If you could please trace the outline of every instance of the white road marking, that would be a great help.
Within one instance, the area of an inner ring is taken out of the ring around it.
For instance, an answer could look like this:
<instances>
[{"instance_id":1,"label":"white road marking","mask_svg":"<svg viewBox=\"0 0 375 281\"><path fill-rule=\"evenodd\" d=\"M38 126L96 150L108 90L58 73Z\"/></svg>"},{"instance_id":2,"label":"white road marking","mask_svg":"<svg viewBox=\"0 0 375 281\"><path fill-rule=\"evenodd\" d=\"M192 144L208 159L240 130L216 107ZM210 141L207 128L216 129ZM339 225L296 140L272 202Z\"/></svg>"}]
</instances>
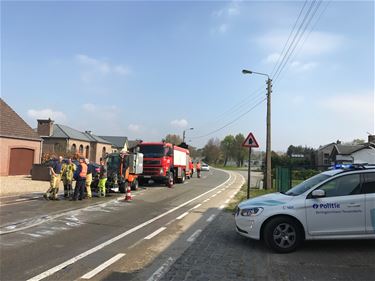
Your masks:
<instances>
[{"instance_id":1,"label":"white road marking","mask_svg":"<svg viewBox=\"0 0 375 281\"><path fill-rule=\"evenodd\" d=\"M199 236L202 231L203 230L199 229L193 233L187 240L187 242L194 242L197 237Z\"/></svg>"},{"instance_id":2,"label":"white road marking","mask_svg":"<svg viewBox=\"0 0 375 281\"><path fill-rule=\"evenodd\" d=\"M193 210L201 206L203 204L198 204L192 208L190 209Z\"/></svg>"},{"instance_id":3,"label":"white road marking","mask_svg":"<svg viewBox=\"0 0 375 281\"><path fill-rule=\"evenodd\" d=\"M30 199L26 199L25 198L21 199L17 199L13 201L18 202L29 200Z\"/></svg>"},{"instance_id":4,"label":"white road marking","mask_svg":"<svg viewBox=\"0 0 375 281\"><path fill-rule=\"evenodd\" d=\"M160 279L161 279L162 276L168 271L169 267L173 264L174 260L172 257L169 257L167 261L157 270L153 273L153 275L146 281L156 281Z\"/></svg>"},{"instance_id":5,"label":"white road marking","mask_svg":"<svg viewBox=\"0 0 375 281\"><path fill-rule=\"evenodd\" d=\"M203 203L205 203L209 201L211 199L209 198L203 201Z\"/></svg>"},{"instance_id":6,"label":"white road marking","mask_svg":"<svg viewBox=\"0 0 375 281\"><path fill-rule=\"evenodd\" d=\"M114 238L108 240L70 259L54 267L43 272L38 275L27 280L28 281L38 281L50 276L64 268L76 262L93 253L98 251L103 248L119 240L140 229L167 215L187 205L196 200L217 189L221 187L231 180L233 174L229 173L229 178L225 182L202 194L196 197L189 200L182 204L163 213L158 216L143 223L114 237Z\"/></svg>"},{"instance_id":7,"label":"white road marking","mask_svg":"<svg viewBox=\"0 0 375 281\"><path fill-rule=\"evenodd\" d=\"M232 199L230 198L228 199L224 202L225 204L230 203L228 202Z\"/></svg>"},{"instance_id":8,"label":"white road marking","mask_svg":"<svg viewBox=\"0 0 375 281\"><path fill-rule=\"evenodd\" d=\"M213 198L217 196L217 194L215 194L210 197Z\"/></svg>"},{"instance_id":9,"label":"white road marking","mask_svg":"<svg viewBox=\"0 0 375 281\"><path fill-rule=\"evenodd\" d=\"M149 240L151 239L166 229L166 227L162 227L160 228L144 238L144 239Z\"/></svg>"},{"instance_id":10,"label":"white road marking","mask_svg":"<svg viewBox=\"0 0 375 281\"><path fill-rule=\"evenodd\" d=\"M188 212L186 212L176 218L177 220L181 220L183 218L190 213Z\"/></svg>"},{"instance_id":11,"label":"white road marking","mask_svg":"<svg viewBox=\"0 0 375 281\"><path fill-rule=\"evenodd\" d=\"M222 205L218 208L221 210L225 208L225 205Z\"/></svg>"},{"instance_id":12,"label":"white road marking","mask_svg":"<svg viewBox=\"0 0 375 281\"><path fill-rule=\"evenodd\" d=\"M107 261L103 263L93 270L87 273L80 278L84 279L90 279L100 272L114 263L126 255L123 253L119 253L121 254L118 254Z\"/></svg>"},{"instance_id":13,"label":"white road marking","mask_svg":"<svg viewBox=\"0 0 375 281\"><path fill-rule=\"evenodd\" d=\"M221 190L216 193L217 194L219 194L223 191Z\"/></svg>"},{"instance_id":14,"label":"white road marking","mask_svg":"<svg viewBox=\"0 0 375 281\"><path fill-rule=\"evenodd\" d=\"M211 215L207 220L207 222L212 222L213 220L216 216L215 214Z\"/></svg>"}]
</instances>

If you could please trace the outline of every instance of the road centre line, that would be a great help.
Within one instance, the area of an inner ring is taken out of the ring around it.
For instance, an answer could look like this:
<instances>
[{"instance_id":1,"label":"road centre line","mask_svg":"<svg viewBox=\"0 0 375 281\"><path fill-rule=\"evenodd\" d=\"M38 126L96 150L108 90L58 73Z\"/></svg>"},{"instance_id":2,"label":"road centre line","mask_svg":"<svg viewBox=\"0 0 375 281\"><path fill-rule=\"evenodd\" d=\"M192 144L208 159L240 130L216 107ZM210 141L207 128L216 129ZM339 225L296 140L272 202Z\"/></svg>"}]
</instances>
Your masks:
<instances>
[{"instance_id":1,"label":"road centre line","mask_svg":"<svg viewBox=\"0 0 375 281\"><path fill-rule=\"evenodd\" d=\"M197 237L199 236L202 231L203 230L199 229L193 233L187 240L187 242L194 242Z\"/></svg>"},{"instance_id":2,"label":"road centre line","mask_svg":"<svg viewBox=\"0 0 375 281\"><path fill-rule=\"evenodd\" d=\"M68 260L54 267L43 272L38 275L27 280L28 281L38 281L43 279L78 261L89 255L96 252L105 247L127 236L136 231L173 212L187 205L196 200L217 189L228 183L232 178L232 174L228 172L223 171L229 174L229 178L225 182L202 194L196 197L189 200L184 203L165 212L156 217L153 218L137 226L118 235L113 238L106 241Z\"/></svg>"},{"instance_id":3,"label":"road centre line","mask_svg":"<svg viewBox=\"0 0 375 281\"><path fill-rule=\"evenodd\" d=\"M166 227L162 227L160 228L144 238L145 240L149 240L151 239L166 229L167 229Z\"/></svg>"},{"instance_id":4,"label":"road centre line","mask_svg":"<svg viewBox=\"0 0 375 281\"><path fill-rule=\"evenodd\" d=\"M201 204L198 204L192 208L190 209L193 210L201 206L203 204L199 203Z\"/></svg>"},{"instance_id":5,"label":"road centre line","mask_svg":"<svg viewBox=\"0 0 375 281\"><path fill-rule=\"evenodd\" d=\"M189 212L186 212L176 218L176 220L180 220L185 217L185 216L189 214Z\"/></svg>"},{"instance_id":6,"label":"road centre line","mask_svg":"<svg viewBox=\"0 0 375 281\"><path fill-rule=\"evenodd\" d=\"M93 270L87 273L80 278L85 279L90 279L100 272L114 263L126 255L124 253L120 253L103 263Z\"/></svg>"},{"instance_id":7,"label":"road centre line","mask_svg":"<svg viewBox=\"0 0 375 281\"><path fill-rule=\"evenodd\" d=\"M224 202L225 204L230 203L228 202L232 199L230 198L228 199Z\"/></svg>"},{"instance_id":8,"label":"road centre line","mask_svg":"<svg viewBox=\"0 0 375 281\"><path fill-rule=\"evenodd\" d=\"M208 222L212 222L213 220L216 216L215 214L211 215L206 221Z\"/></svg>"},{"instance_id":9,"label":"road centre line","mask_svg":"<svg viewBox=\"0 0 375 281\"><path fill-rule=\"evenodd\" d=\"M221 210L224 209L226 205L222 205L218 208Z\"/></svg>"},{"instance_id":10,"label":"road centre line","mask_svg":"<svg viewBox=\"0 0 375 281\"><path fill-rule=\"evenodd\" d=\"M174 261L175 260L171 257L169 257L167 261L158 269L157 269L149 279L146 280L149 281L156 281L160 279L168 270L173 263Z\"/></svg>"},{"instance_id":11,"label":"road centre line","mask_svg":"<svg viewBox=\"0 0 375 281\"><path fill-rule=\"evenodd\" d=\"M209 198L203 201L203 203L205 203L209 201L211 199Z\"/></svg>"},{"instance_id":12,"label":"road centre line","mask_svg":"<svg viewBox=\"0 0 375 281\"><path fill-rule=\"evenodd\" d=\"M217 194L215 194L210 197L213 198L217 196Z\"/></svg>"}]
</instances>

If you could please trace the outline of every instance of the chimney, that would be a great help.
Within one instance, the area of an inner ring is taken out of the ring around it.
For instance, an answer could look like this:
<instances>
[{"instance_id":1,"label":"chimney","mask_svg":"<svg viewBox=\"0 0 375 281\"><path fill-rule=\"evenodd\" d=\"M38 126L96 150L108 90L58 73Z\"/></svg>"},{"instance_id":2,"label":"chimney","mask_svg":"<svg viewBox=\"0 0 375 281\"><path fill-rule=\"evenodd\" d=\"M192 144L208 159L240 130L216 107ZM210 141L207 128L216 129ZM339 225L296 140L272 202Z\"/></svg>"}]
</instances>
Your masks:
<instances>
[{"instance_id":1,"label":"chimney","mask_svg":"<svg viewBox=\"0 0 375 281\"><path fill-rule=\"evenodd\" d=\"M88 130L86 131L84 132L91 135L92 133L92 131Z\"/></svg>"},{"instance_id":2,"label":"chimney","mask_svg":"<svg viewBox=\"0 0 375 281\"><path fill-rule=\"evenodd\" d=\"M37 132L39 135L40 136L51 136L53 133L53 127L54 121L49 118L50 119L44 120L46 119L38 119L37 121L38 123Z\"/></svg>"},{"instance_id":3,"label":"chimney","mask_svg":"<svg viewBox=\"0 0 375 281\"><path fill-rule=\"evenodd\" d=\"M342 141L338 140L337 139L336 144L341 144L341 142Z\"/></svg>"},{"instance_id":4,"label":"chimney","mask_svg":"<svg viewBox=\"0 0 375 281\"><path fill-rule=\"evenodd\" d=\"M375 135L373 135L369 134L368 137L368 142L370 142L375 143Z\"/></svg>"}]
</instances>

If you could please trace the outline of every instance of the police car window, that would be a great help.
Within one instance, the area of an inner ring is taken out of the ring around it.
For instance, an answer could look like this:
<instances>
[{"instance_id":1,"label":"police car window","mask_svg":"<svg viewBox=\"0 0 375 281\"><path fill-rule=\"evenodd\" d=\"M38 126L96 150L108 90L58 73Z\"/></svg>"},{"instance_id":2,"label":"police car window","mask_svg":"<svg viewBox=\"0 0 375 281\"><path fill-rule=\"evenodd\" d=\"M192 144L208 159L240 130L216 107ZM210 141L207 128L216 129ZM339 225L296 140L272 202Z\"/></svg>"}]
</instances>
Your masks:
<instances>
[{"instance_id":1,"label":"police car window","mask_svg":"<svg viewBox=\"0 0 375 281\"><path fill-rule=\"evenodd\" d=\"M317 175L316 175L299 184L295 186L291 189L285 193L286 195L295 196L299 195L305 192L314 186L324 181L330 177L329 175L323 174L322 173Z\"/></svg>"},{"instance_id":2,"label":"police car window","mask_svg":"<svg viewBox=\"0 0 375 281\"><path fill-rule=\"evenodd\" d=\"M375 173L365 173L364 176L364 181L362 189L363 189L363 193L375 193Z\"/></svg>"},{"instance_id":3,"label":"police car window","mask_svg":"<svg viewBox=\"0 0 375 281\"><path fill-rule=\"evenodd\" d=\"M350 175L345 175L338 178L332 180L324 184L317 189L319 189L324 190L326 194L326 197L332 197L359 194L361 185L360 184L360 175L358 174L354 174Z\"/></svg>"}]
</instances>

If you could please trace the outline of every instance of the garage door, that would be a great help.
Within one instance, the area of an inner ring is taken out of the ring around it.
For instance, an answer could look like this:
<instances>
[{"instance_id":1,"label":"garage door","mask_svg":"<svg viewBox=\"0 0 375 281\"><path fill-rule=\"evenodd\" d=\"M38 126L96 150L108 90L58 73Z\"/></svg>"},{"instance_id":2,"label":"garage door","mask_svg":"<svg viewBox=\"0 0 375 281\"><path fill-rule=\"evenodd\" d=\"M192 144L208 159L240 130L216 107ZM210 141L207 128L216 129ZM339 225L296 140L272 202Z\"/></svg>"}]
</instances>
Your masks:
<instances>
[{"instance_id":1,"label":"garage door","mask_svg":"<svg viewBox=\"0 0 375 281\"><path fill-rule=\"evenodd\" d=\"M34 158L34 150L30 149L22 148L13 148L12 150L11 148L10 158L9 175L29 175L31 170Z\"/></svg>"}]
</instances>

